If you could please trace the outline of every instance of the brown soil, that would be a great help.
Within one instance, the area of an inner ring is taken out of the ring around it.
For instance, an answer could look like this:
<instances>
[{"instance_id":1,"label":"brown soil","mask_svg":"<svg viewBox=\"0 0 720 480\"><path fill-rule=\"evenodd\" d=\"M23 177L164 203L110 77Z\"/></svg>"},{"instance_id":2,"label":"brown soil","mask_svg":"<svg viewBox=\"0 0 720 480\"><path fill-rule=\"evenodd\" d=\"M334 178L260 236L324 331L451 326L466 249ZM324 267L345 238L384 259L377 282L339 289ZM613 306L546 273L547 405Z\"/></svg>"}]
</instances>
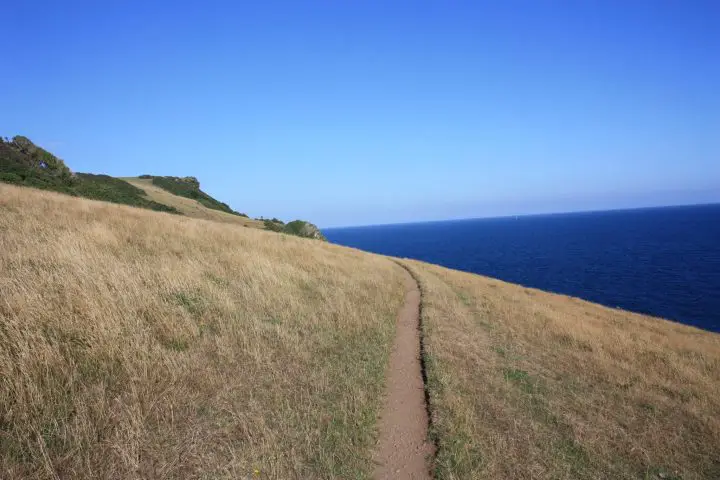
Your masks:
<instances>
[{"instance_id":1,"label":"brown soil","mask_svg":"<svg viewBox=\"0 0 720 480\"><path fill-rule=\"evenodd\" d=\"M427 438L428 419L421 368L420 351L420 292L416 281L405 271L406 278L405 282L406 288L405 301L397 317L397 331L386 377L386 395L379 424L379 439L374 459L376 464L374 479L431 479L428 460L433 453L433 447Z\"/></svg>"}]
</instances>

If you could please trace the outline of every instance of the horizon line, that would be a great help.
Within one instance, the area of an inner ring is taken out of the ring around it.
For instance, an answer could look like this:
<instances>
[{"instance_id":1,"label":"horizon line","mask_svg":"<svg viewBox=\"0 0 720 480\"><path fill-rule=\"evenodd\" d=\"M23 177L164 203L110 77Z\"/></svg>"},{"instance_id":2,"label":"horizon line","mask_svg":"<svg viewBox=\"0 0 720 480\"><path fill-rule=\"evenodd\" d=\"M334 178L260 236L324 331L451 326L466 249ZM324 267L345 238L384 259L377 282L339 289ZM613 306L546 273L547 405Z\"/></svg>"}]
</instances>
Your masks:
<instances>
[{"instance_id":1,"label":"horizon line","mask_svg":"<svg viewBox=\"0 0 720 480\"><path fill-rule=\"evenodd\" d=\"M530 213L499 215L484 216L478 217L464 217L430 220L409 221L371 224L337 226L320 228L321 231L338 229L359 228L367 228L389 226L411 225L435 223L443 223L476 220L483 220L513 218L575 214L629 211L683 207L696 207L720 205L720 201L712 201L709 202L668 204L648 206L611 208L605 209L576 210L560 211L540 213Z\"/></svg>"}]
</instances>

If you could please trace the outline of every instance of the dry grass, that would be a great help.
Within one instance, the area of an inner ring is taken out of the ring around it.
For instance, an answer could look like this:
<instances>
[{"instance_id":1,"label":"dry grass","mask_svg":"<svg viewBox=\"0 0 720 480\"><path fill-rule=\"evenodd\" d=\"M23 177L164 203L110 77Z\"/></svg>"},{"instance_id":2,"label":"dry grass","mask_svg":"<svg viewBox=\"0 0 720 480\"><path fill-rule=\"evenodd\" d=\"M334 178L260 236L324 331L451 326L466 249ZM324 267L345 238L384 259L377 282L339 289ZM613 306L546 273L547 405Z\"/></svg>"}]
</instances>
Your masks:
<instances>
[{"instance_id":1,"label":"dry grass","mask_svg":"<svg viewBox=\"0 0 720 480\"><path fill-rule=\"evenodd\" d=\"M169 206L173 207L185 215L190 217L219 222L235 224L253 228L264 229L264 222L208 208L203 205L196 200L175 195L163 189L152 184L152 179L142 179L135 177L125 177L121 179L145 191L147 198L153 201Z\"/></svg>"},{"instance_id":2,"label":"dry grass","mask_svg":"<svg viewBox=\"0 0 720 480\"><path fill-rule=\"evenodd\" d=\"M402 271L388 259L316 241L0 184L0 478L363 478L369 475L377 414L396 313L403 299ZM424 344L435 439L439 446L435 474L443 479L720 478L720 335L418 262L405 261L422 285Z\"/></svg>"},{"instance_id":3,"label":"dry grass","mask_svg":"<svg viewBox=\"0 0 720 480\"><path fill-rule=\"evenodd\" d=\"M262 478L362 478L372 471L370 459L384 371L394 331L394 316L403 298L402 271L387 259L311 240L70 197L0 184L0 478Z\"/></svg>"},{"instance_id":4,"label":"dry grass","mask_svg":"<svg viewBox=\"0 0 720 480\"><path fill-rule=\"evenodd\" d=\"M446 479L488 478L497 479L665 478L720 479L720 335L661 320L603 307L587 302L417 262L406 262L420 281L423 292L423 328L435 437L439 445L436 476Z\"/></svg>"}]
</instances>

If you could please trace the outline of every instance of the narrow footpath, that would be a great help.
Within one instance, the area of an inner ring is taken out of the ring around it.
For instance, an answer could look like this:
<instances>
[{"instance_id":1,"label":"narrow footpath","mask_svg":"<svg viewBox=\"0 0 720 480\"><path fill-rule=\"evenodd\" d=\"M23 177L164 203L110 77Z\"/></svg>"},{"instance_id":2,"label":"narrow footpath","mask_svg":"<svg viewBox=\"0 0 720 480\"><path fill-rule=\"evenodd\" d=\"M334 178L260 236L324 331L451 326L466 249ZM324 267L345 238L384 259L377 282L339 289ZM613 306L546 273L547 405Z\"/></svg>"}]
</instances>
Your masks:
<instances>
[{"instance_id":1,"label":"narrow footpath","mask_svg":"<svg viewBox=\"0 0 720 480\"><path fill-rule=\"evenodd\" d=\"M396 336L386 374L386 393L379 424L379 438L374 457L376 465L374 475L375 480L388 479L410 479L427 480L431 479L429 461L433 453L433 446L428 440L428 413L421 367L420 305L421 295L418 285L405 268L405 284L406 291L404 304L398 313Z\"/></svg>"}]
</instances>

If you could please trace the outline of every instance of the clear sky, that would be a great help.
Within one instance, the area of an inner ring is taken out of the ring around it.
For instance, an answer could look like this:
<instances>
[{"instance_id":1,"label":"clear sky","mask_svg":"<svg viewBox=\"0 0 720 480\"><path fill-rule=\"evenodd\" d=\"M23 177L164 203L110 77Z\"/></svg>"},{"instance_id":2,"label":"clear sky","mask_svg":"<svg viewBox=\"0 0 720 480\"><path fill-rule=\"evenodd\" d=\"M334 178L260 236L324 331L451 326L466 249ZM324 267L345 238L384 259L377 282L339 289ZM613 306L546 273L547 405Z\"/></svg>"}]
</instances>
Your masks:
<instances>
[{"instance_id":1,"label":"clear sky","mask_svg":"<svg viewBox=\"0 0 720 480\"><path fill-rule=\"evenodd\" d=\"M206 192L253 216L308 219L322 226L352 225L470 217L720 201L720 2L680 0L373 1L369 0L184 2L180 1L27 1L8 2L2 7L4 52L0 65L0 136L24 135L65 159L72 170L124 176L144 174L197 176Z\"/></svg>"}]
</instances>

